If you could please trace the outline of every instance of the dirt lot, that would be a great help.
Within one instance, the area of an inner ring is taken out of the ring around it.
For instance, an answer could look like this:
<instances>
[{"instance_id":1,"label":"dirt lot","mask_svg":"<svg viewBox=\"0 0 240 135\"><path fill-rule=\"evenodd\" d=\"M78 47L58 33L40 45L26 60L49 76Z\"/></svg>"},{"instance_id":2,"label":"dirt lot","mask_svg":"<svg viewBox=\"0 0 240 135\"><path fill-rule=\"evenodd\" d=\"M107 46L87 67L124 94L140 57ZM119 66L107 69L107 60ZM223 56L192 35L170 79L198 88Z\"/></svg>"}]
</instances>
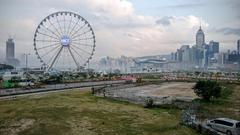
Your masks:
<instances>
[{"instance_id":1,"label":"dirt lot","mask_svg":"<svg viewBox=\"0 0 240 135\"><path fill-rule=\"evenodd\" d=\"M135 87L127 88L123 88L115 90L109 90L107 96L110 97L117 99L129 101L134 103L138 103L141 104L145 103L146 98L150 97L154 99L154 101L158 104L162 104L171 103L171 102L176 100L187 101L191 101L197 97L192 89L195 83L177 82L174 82L170 83L165 83L158 85L148 85Z\"/></svg>"},{"instance_id":2,"label":"dirt lot","mask_svg":"<svg viewBox=\"0 0 240 135\"><path fill-rule=\"evenodd\" d=\"M186 97L197 98L197 96L196 95L192 89L192 87L193 87L195 83L186 83L180 82L176 82L174 83L165 83L159 87L157 87L154 91L153 89L150 93L155 95L166 96L171 96L182 97Z\"/></svg>"}]
</instances>

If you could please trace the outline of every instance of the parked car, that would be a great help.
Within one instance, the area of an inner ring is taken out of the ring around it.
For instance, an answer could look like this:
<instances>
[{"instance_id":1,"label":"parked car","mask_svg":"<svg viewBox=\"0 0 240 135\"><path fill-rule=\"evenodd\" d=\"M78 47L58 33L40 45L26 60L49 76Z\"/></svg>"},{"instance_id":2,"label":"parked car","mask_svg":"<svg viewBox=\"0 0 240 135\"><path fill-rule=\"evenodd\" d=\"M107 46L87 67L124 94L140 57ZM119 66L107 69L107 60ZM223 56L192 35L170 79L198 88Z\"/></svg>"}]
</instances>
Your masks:
<instances>
[{"instance_id":1,"label":"parked car","mask_svg":"<svg viewBox=\"0 0 240 135\"><path fill-rule=\"evenodd\" d=\"M240 121L235 120L226 118L215 118L217 119L208 120L207 122L207 126L208 126L213 129L223 133L226 133L228 135L240 135Z\"/></svg>"}]
</instances>

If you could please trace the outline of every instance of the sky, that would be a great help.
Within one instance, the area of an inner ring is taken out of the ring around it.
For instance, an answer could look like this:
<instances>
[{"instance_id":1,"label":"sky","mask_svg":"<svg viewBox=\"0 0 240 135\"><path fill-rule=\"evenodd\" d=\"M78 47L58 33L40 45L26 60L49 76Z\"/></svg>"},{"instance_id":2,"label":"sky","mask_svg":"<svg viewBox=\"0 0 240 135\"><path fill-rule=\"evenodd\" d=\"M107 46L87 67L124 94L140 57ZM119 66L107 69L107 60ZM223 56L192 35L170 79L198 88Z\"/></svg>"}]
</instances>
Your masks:
<instances>
[{"instance_id":1,"label":"sky","mask_svg":"<svg viewBox=\"0 0 240 135\"><path fill-rule=\"evenodd\" d=\"M239 0L179 0L0 0L0 61L5 58L6 41L10 35L13 37L16 45L16 55L20 60L23 53L31 53L30 60L34 65L36 62L36 56L33 47L33 35L39 23L47 16L52 13L59 11L70 11L81 15L91 24L96 36L96 51L93 58L98 59L105 56L116 57L123 55L132 57L152 55L168 54L175 51L182 45L195 45L195 35L200 25L204 31L207 43L212 40L219 42L221 51L232 50L236 49L237 40L240 39L240 14L239 10L240 4Z\"/></svg>"}]
</instances>

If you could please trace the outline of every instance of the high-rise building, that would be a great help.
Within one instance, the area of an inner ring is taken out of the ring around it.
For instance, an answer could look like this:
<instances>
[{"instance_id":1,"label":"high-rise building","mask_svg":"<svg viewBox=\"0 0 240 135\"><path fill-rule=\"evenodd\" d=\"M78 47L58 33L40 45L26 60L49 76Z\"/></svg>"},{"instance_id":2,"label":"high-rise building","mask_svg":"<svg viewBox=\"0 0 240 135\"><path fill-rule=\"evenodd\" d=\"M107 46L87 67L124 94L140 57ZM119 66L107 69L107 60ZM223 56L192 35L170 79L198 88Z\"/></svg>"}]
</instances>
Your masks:
<instances>
[{"instance_id":1,"label":"high-rise building","mask_svg":"<svg viewBox=\"0 0 240 135\"><path fill-rule=\"evenodd\" d=\"M210 53L215 54L215 53L219 53L219 42L210 41L209 44L210 48L208 49L210 49Z\"/></svg>"},{"instance_id":2,"label":"high-rise building","mask_svg":"<svg viewBox=\"0 0 240 135\"><path fill-rule=\"evenodd\" d=\"M13 59L15 57L14 54L15 53L14 50L15 47L14 42L12 38L9 38L6 42L6 60Z\"/></svg>"},{"instance_id":3,"label":"high-rise building","mask_svg":"<svg viewBox=\"0 0 240 135\"><path fill-rule=\"evenodd\" d=\"M14 42L12 38L9 38L6 42L6 63L11 65L15 67L19 65L20 63L18 59L15 59L15 46Z\"/></svg>"},{"instance_id":4,"label":"high-rise building","mask_svg":"<svg viewBox=\"0 0 240 135\"><path fill-rule=\"evenodd\" d=\"M237 51L240 56L240 38L237 43Z\"/></svg>"},{"instance_id":5,"label":"high-rise building","mask_svg":"<svg viewBox=\"0 0 240 135\"><path fill-rule=\"evenodd\" d=\"M182 61L185 62L190 62L191 58L190 57L190 49L189 45L182 45L180 49L182 52Z\"/></svg>"},{"instance_id":6,"label":"high-rise building","mask_svg":"<svg viewBox=\"0 0 240 135\"><path fill-rule=\"evenodd\" d=\"M205 36L203 30L201 29L201 25L198 31L197 30L196 39L196 46L199 47L203 47L205 44Z\"/></svg>"},{"instance_id":7,"label":"high-rise building","mask_svg":"<svg viewBox=\"0 0 240 135\"><path fill-rule=\"evenodd\" d=\"M177 60L178 62L182 62L182 52L184 52L180 49L177 49Z\"/></svg>"}]
</instances>

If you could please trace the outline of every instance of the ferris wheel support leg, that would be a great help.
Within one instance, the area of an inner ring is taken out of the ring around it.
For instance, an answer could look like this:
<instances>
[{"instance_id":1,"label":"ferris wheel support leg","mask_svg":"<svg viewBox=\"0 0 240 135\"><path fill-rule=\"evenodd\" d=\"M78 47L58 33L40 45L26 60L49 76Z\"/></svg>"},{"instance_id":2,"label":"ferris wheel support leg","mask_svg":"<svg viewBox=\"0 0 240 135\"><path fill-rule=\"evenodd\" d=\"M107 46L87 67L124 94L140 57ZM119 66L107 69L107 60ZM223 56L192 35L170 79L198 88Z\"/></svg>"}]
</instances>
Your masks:
<instances>
[{"instance_id":1,"label":"ferris wheel support leg","mask_svg":"<svg viewBox=\"0 0 240 135\"><path fill-rule=\"evenodd\" d=\"M55 57L54 58L50 65L47 69L47 72L51 69L59 55L63 48L63 46L62 46Z\"/></svg>"},{"instance_id":2,"label":"ferris wheel support leg","mask_svg":"<svg viewBox=\"0 0 240 135\"><path fill-rule=\"evenodd\" d=\"M68 49L77 67L77 70L81 69L80 68L79 64L77 63L76 59L73 54L69 46Z\"/></svg>"}]
</instances>

